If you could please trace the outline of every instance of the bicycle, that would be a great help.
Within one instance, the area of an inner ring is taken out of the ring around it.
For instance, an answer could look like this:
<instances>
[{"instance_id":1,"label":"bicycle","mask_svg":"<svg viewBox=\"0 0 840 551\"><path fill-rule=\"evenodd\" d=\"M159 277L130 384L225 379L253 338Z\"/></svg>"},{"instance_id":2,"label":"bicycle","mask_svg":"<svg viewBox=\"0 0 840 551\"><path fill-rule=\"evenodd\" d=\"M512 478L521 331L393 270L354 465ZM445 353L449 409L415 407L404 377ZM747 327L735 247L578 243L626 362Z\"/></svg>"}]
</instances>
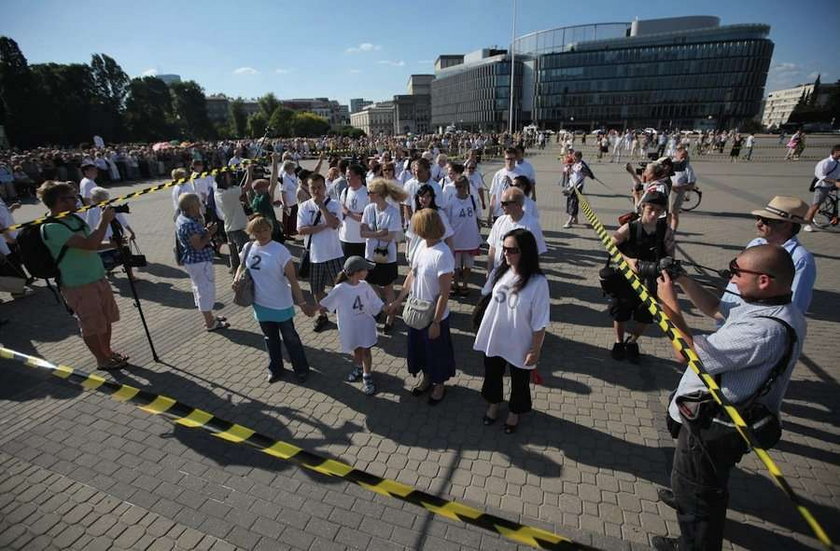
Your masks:
<instances>
[{"instance_id":1,"label":"bicycle","mask_svg":"<svg viewBox=\"0 0 840 551\"><path fill-rule=\"evenodd\" d=\"M836 187L829 191L826 197L813 217L813 224L820 228L825 228L831 226L837 226L840 221L838 217L838 192Z\"/></svg>"},{"instance_id":2,"label":"bicycle","mask_svg":"<svg viewBox=\"0 0 840 551\"><path fill-rule=\"evenodd\" d=\"M695 184L690 186L685 192L683 202L681 209L683 211L691 211L698 207L702 199L702 192Z\"/></svg>"}]
</instances>

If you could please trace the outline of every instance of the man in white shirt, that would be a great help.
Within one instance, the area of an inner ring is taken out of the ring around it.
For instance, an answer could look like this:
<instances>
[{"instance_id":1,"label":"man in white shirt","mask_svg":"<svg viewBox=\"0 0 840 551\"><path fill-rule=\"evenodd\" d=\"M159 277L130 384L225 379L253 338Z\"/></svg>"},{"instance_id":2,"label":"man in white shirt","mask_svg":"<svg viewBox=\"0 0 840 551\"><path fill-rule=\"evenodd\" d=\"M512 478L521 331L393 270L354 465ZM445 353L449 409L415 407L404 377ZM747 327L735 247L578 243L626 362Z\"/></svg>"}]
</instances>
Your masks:
<instances>
[{"instance_id":1,"label":"man in white shirt","mask_svg":"<svg viewBox=\"0 0 840 551\"><path fill-rule=\"evenodd\" d=\"M354 256L364 256L365 252L366 240L360 236L360 229L362 214L369 201L367 189L363 184L365 171L361 165L351 164L348 168L346 174L348 185L339 197L342 215L342 224L339 230L339 237L345 259Z\"/></svg>"},{"instance_id":2,"label":"man in white shirt","mask_svg":"<svg viewBox=\"0 0 840 551\"><path fill-rule=\"evenodd\" d=\"M674 173L671 177L672 186L670 194L665 193L669 198L668 214L671 228L676 233L679 223L679 215L684 199L686 191L695 185L696 181L696 177L689 161L687 148L680 144L676 149L673 165Z\"/></svg>"},{"instance_id":3,"label":"man in white shirt","mask_svg":"<svg viewBox=\"0 0 840 551\"><path fill-rule=\"evenodd\" d=\"M517 156L517 160L516 165L517 169L529 179L531 183L531 198L536 201L536 183L535 170L532 164L524 158L525 150L523 146L516 146Z\"/></svg>"},{"instance_id":4,"label":"man in white shirt","mask_svg":"<svg viewBox=\"0 0 840 551\"><path fill-rule=\"evenodd\" d=\"M435 193L436 205L442 208L443 204L442 190L439 183L431 177L431 167L429 161L424 157L414 162L412 166L415 176L404 185L404 189L408 195L407 199L402 203L404 218L404 223L407 224L414 212L415 208L415 196L420 187L426 184L432 187Z\"/></svg>"},{"instance_id":5,"label":"man in white shirt","mask_svg":"<svg viewBox=\"0 0 840 551\"><path fill-rule=\"evenodd\" d=\"M805 217L809 223L804 227L804 231L811 232L815 231L813 222L813 218L820 206L826 199L829 192L833 189L840 188L840 143L833 147L829 156L818 163L815 168L814 175L816 182L814 182L814 193L811 205Z\"/></svg>"},{"instance_id":6,"label":"man in white shirt","mask_svg":"<svg viewBox=\"0 0 840 551\"><path fill-rule=\"evenodd\" d=\"M525 197L524 193L518 188L510 187L502 195L501 205L505 214L499 217L494 223L487 240L489 247L487 259L487 277L489 278L493 268L500 263L502 252L502 243L506 234L516 228L525 228L533 234L537 243L538 254L543 254L547 252L547 248L539 220L530 215L526 214L523 208Z\"/></svg>"},{"instance_id":7,"label":"man in white shirt","mask_svg":"<svg viewBox=\"0 0 840 551\"><path fill-rule=\"evenodd\" d=\"M431 166L431 177L434 181L439 182L446 176L446 165L448 161L448 156L442 153L437 155L435 164Z\"/></svg>"},{"instance_id":8,"label":"man in white shirt","mask_svg":"<svg viewBox=\"0 0 840 551\"><path fill-rule=\"evenodd\" d=\"M513 180L516 176L523 174L516 165L517 153L515 148L506 148L504 155L505 166L494 174L490 188L490 201L488 217L488 224L492 224L494 220L504 214L501 205L501 199L502 195L507 189L511 187Z\"/></svg>"},{"instance_id":9,"label":"man in white shirt","mask_svg":"<svg viewBox=\"0 0 840 551\"><path fill-rule=\"evenodd\" d=\"M81 170L83 177L79 185L80 194L84 205L91 205L90 196L91 192L97 185L95 180L98 175L98 169L95 163L90 160L84 160L81 164Z\"/></svg>"}]
</instances>

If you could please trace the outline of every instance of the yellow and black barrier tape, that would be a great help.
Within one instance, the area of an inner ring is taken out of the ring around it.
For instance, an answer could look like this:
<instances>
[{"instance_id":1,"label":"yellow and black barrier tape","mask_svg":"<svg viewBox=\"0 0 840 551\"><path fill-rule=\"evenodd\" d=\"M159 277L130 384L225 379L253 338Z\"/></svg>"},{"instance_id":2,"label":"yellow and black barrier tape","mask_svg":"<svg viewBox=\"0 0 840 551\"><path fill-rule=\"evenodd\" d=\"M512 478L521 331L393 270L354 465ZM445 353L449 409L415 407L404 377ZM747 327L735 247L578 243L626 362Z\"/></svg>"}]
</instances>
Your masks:
<instances>
[{"instance_id":1,"label":"yellow and black barrier tape","mask_svg":"<svg viewBox=\"0 0 840 551\"><path fill-rule=\"evenodd\" d=\"M597 551L598 549L543 529L525 525L493 515L467 505L435 496L394 480L386 479L357 469L341 461L326 458L292 444L274 439L241 425L233 423L169 397L160 395L135 387L110 381L98 375L86 373L65 365L55 365L41 358L28 355L0 346L0 357L21 363L29 367L44 370L76 386L102 393L119 402L128 402L148 413L162 416L174 423L189 428L200 429L228 442L247 445L273 457L289 461L301 467L329 476L344 479L372 492L416 505L434 514L484 529L516 542L540 549Z\"/></svg>"},{"instance_id":2,"label":"yellow and black barrier tape","mask_svg":"<svg viewBox=\"0 0 840 551\"><path fill-rule=\"evenodd\" d=\"M744 420L739 411L723 394L715 379L705 369L700 358L687 342L684 335L662 309L656 300L626 262L604 227L589 204L585 196L575 186L574 190L579 199L581 209L620 271L625 277L653 316L659 326L674 346L686 360L689 367L697 374L715 400L729 416L739 433L765 466L775 483L786 495L809 526L818 540L828 548L833 550L833 543L818 521L797 495L787 481L779 468L769 455L768 451L762 448Z\"/></svg>"}]
</instances>

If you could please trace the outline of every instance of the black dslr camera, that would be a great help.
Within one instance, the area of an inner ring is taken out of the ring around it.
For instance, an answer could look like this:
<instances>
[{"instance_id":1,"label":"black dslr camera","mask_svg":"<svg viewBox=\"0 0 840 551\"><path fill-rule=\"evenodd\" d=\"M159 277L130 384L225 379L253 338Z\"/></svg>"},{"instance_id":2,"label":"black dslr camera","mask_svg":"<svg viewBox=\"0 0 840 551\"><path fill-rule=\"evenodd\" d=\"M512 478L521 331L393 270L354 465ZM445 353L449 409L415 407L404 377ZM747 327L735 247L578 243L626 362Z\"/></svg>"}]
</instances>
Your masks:
<instances>
[{"instance_id":1,"label":"black dslr camera","mask_svg":"<svg viewBox=\"0 0 840 551\"><path fill-rule=\"evenodd\" d=\"M144 267L148 264L145 255L138 255L132 254L129 246L125 244L124 233L122 224L115 218L110 224L113 234L113 238L118 246L113 258L114 265L123 265L127 267ZM115 212L128 214L130 212L128 204L119 205L113 206Z\"/></svg>"},{"instance_id":2,"label":"black dslr camera","mask_svg":"<svg viewBox=\"0 0 840 551\"><path fill-rule=\"evenodd\" d=\"M128 214L130 213L129 205L126 203L127 204L119 205L113 205L111 206L115 212L115 213L119 213Z\"/></svg>"},{"instance_id":3,"label":"black dslr camera","mask_svg":"<svg viewBox=\"0 0 840 551\"><path fill-rule=\"evenodd\" d=\"M661 272L665 271L669 276L673 280L686 273L681 263L668 255L657 262L639 260L637 263L637 272L640 277L645 279L652 278L658 278Z\"/></svg>"}]
</instances>

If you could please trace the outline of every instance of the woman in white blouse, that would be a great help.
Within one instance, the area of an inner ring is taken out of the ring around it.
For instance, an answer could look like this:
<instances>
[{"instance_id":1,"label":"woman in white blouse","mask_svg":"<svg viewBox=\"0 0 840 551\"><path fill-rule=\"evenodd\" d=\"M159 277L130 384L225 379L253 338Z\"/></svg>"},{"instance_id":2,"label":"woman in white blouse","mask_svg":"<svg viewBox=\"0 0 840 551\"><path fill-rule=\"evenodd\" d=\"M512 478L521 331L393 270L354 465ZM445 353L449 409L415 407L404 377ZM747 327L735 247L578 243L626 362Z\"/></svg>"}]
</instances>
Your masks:
<instances>
[{"instance_id":1,"label":"woman in white blouse","mask_svg":"<svg viewBox=\"0 0 840 551\"><path fill-rule=\"evenodd\" d=\"M536 241L532 233L521 227L507 233L503 240L503 262L495 268L482 292L486 295L491 294L477 333L474 348L484 354L485 375L481 394L489 404L483 420L485 425L493 424L497 420L499 407L503 399L503 376L506 368L510 370L511 390L508 415L503 430L507 435L516 431L520 415L529 412L532 404L530 395L529 380L536 369L550 315L549 289L547 280L540 270Z\"/></svg>"}]
</instances>

